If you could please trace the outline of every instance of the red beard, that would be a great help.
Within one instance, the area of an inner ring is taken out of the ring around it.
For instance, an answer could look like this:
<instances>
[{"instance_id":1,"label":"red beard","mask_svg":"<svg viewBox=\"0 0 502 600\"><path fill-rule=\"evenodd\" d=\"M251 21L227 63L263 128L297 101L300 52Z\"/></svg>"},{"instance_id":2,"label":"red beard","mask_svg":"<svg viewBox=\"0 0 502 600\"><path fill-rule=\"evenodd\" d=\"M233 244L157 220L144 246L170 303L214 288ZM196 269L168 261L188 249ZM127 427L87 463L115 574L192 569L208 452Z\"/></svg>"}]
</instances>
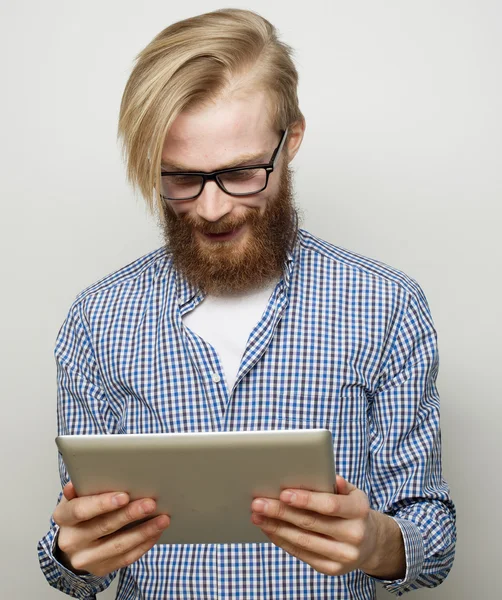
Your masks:
<instances>
[{"instance_id":1,"label":"red beard","mask_svg":"<svg viewBox=\"0 0 502 600\"><path fill-rule=\"evenodd\" d=\"M280 188L274 198L268 198L265 210L261 215L258 208L249 208L247 213L238 218L224 218L216 222L209 222L184 214L176 215L168 205L163 207L164 221L163 230L167 248L172 255L175 268L184 275L188 281L207 293L219 295L244 291L259 287L281 275L288 252L294 244L297 228L297 215L293 201L291 173L286 163L281 175ZM206 234L215 234L238 229L244 225L248 228L246 241L216 241L205 243L195 235L195 231Z\"/></svg>"}]
</instances>

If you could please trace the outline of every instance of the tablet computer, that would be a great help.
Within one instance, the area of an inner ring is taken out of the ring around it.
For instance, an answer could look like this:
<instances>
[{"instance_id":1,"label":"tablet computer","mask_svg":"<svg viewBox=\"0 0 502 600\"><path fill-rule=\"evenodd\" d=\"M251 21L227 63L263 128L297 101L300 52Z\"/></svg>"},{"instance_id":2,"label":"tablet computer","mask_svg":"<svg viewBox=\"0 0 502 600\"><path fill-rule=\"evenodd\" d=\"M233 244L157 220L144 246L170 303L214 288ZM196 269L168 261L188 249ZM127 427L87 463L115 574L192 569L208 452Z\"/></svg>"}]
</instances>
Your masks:
<instances>
[{"instance_id":1,"label":"tablet computer","mask_svg":"<svg viewBox=\"0 0 502 600\"><path fill-rule=\"evenodd\" d=\"M260 543L269 541L262 531L251 522L251 502L256 497L278 498L282 490L288 488L300 488L324 492L334 492L335 470L332 440L330 430L292 430L163 434L73 435L56 437L56 442L78 496L115 491L128 492L132 500L152 496L157 502L157 514L165 513L170 515L171 523L159 540L158 544Z\"/></svg>"}]
</instances>

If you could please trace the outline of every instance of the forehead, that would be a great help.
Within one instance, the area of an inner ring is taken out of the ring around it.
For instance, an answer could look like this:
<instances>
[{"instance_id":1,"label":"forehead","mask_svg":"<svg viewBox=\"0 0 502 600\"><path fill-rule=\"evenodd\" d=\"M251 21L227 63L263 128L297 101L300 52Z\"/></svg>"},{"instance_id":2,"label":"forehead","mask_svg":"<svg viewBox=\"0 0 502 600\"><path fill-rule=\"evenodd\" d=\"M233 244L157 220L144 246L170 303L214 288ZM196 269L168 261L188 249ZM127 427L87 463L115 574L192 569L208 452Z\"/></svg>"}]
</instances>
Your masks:
<instances>
[{"instance_id":1,"label":"forehead","mask_svg":"<svg viewBox=\"0 0 502 600\"><path fill-rule=\"evenodd\" d=\"M239 156L264 154L263 159L269 160L277 135L270 124L269 102L265 93L260 91L250 91L245 94L225 96L183 112L176 118L163 144L162 160L164 164L181 164L196 170L214 170L236 160Z\"/></svg>"}]
</instances>

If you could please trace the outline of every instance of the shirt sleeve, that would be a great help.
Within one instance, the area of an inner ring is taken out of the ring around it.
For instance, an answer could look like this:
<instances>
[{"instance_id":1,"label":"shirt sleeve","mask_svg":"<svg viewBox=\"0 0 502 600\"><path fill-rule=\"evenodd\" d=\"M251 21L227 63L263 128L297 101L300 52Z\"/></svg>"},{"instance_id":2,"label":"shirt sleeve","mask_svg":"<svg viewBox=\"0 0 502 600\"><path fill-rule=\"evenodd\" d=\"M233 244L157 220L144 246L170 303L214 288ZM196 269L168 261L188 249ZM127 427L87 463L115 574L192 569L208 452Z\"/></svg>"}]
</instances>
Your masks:
<instances>
[{"instance_id":1,"label":"shirt sleeve","mask_svg":"<svg viewBox=\"0 0 502 600\"><path fill-rule=\"evenodd\" d=\"M434 587L440 584L448 574L453 563L456 539L455 508L451 500L448 486L442 476L440 417L440 404L436 384L439 363L436 334L426 299L418 286L416 294L411 295L390 337L389 350L384 358L379 384L371 399L370 418L370 450L371 504L373 508L394 518L401 530L404 542L407 568L404 579L393 581L382 581L385 588L399 596L408 591L424 587Z\"/></svg>"},{"instance_id":2,"label":"shirt sleeve","mask_svg":"<svg viewBox=\"0 0 502 600\"><path fill-rule=\"evenodd\" d=\"M57 400L58 434L109 434L114 418L101 385L99 370L86 328L82 305L75 304L61 328L56 341L55 354L57 369ZM38 542L38 556L42 571L50 585L72 597L84 600L94 600L97 594L107 588L116 575L116 571L105 577L99 577L92 575L77 575L60 564L55 557L56 544L59 528L51 517L49 532ZM62 487L70 480L61 456L59 454L59 468ZM58 499L58 504L62 497L62 491Z\"/></svg>"}]
</instances>

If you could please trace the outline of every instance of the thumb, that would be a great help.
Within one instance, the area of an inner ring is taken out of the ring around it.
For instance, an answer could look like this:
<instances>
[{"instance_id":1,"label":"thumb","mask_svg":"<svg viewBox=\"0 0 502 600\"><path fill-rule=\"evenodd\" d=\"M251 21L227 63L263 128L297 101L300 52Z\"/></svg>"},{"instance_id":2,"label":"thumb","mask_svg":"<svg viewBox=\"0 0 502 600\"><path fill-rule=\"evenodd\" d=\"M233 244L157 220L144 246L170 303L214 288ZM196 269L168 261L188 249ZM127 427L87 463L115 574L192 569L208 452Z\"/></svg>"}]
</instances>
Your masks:
<instances>
[{"instance_id":1,"label":"thumb","mask_svg":"<svg viewBox=\"0 0 502 600\"><path fill-rule=\"evenodd\" d=\"M74 487L72 482L70 481L64 486L63 491L64 496L68 501L73 499L77 497L77 495Z\"/></svg>"},{"instance_id":2,"label":"thumb","mask_svg":"<svg viewBox=\"0 0 502 600\"><path fill-rule=\"evenodd\" d=\"M337 474L336 479L336 493L342 495L349 495L353 491L357 489L356 487L341 476Z\"/></svg>"}]
</instances>

